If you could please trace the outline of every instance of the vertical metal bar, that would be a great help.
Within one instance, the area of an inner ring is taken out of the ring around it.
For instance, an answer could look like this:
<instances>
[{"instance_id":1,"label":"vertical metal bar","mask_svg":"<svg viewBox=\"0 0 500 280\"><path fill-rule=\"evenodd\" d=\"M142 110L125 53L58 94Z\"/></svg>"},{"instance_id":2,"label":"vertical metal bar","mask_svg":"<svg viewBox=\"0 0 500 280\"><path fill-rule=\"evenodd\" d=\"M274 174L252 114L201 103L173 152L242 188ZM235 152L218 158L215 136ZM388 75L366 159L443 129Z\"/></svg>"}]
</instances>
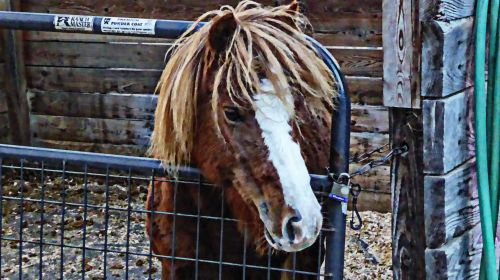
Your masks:
<instances>
[{"instance_id":1,"label":"vertical metal bar","mask_svg":"<svg viewBox=\"0 0 500 280\"><path fill-rule=\"evenodd\" d=\"M149 224L150 231L149 246L148 265L148 280L152 280L152 237L153 239L155 229L154 224L154 220L155 208L154 210L155 202L155 170L152 170L151 181L151 192L150 209L151 213L150 214L150 221L149 219L150 225Z\"/></svg>"},{"instance_id":2,"label":"vertical metal bar","mask_svg":"<svg viewBox=\"0 0 500 280\"><path fill-rule=\"evenodd\" d=\"M127 188L127 221L126 238L126 242L125 263L125 279L128 280L129 276L129 259L130 243L130 239L131 217L131 180L132 172L131 168L128 169Z\"/></svg>"},{"instance_id":3,"label":"vertical metal bar","mask_svg":"<svg viewBox=\"0 0 500 280\"><path fill-rule=\"evenodd\" d=\"M44 230L43 232L45 220L44 222L45 200L45 185L44 176L45 162L43 161L42 160L41 165L40 183L41 189L41 199L40 197L41 203L40 220L39 245L39 251L38 278L42 280L43 272L42 274L43 268L43 242L44 236L43 238Z\"/></svg>"},{"instance_id":4,"label":"vertical metal bar","mask_svg":"<svg viewBox=\"0 0 500 280\"><path fill-rule=\"evenodd\" d=\"M292 256L292 265L293 269L292 278L294 280L296 279L296 270L297 258L297 254L295 251Z\"/></svg>"},{"instance_id":5,"label":"vertical metal bar","mask_svg":"<svg viewBox=\"0 0 500 280\"><path fill-rule=\"evenodd\" d=\"M65 160L61 163L63 164L62 177L62 186L61 184L62 189L61 191L62 203L61 208L62 206L61 212L62 210L61 217L61 223L60 250L60 279L64 279L64 245L65 223L65 214L66 208L65 210L66 200L66 190L65 186L66 172L66 162Z\"/></svg>"},{"instance_id":6,"label":"vertical metal bar","mask_svg":"<svg viewBox=\"0 0 500 280\"><path fill-rule=\"evenodd\" d=\"M243 268L242 275L242 279L246 279L246 270L247 252L247 229L247 224L245 224L244 232L243 257L243 263L242 261Z\"/></svg>"},{"instance_id":7,"label":"vertical metal bar","mask_svg":"<svg viewBox=\"0 0 500 280\"><path fill-rule=\"evenodd\" d=\"M171 279L176 279L175 276L175 267L176 237L176 226L177 206L177 199L178 181L176 180L174 184L174 197L173 214L173 218L172 239L172 245L171 256L172 262L171 275Z\"/></svg>"},{"instance_id":8,"label":"vertical metal bar","mask_svg":"<svg viewBox=\"0 0 500 280\"><path fill-rule=\"evenodd\" d=\"M224 196L225 192L223 187L221 187L221 218L220 222L221 222L220 230L220 234L219 261L219 280L222 280L222 276L223 248L224 228L224 209L225 203Z\"/></svg>"},{"instance_id":9,"label":"vertical metal bar","mask_svg":"<svg viewBox=\"0 0 500 280\"><path fill-rule=\"evenodd\" d=\"M19 212L20 218L19 231L20 229L19 236L19 249L18 253L19 261L18 266L19 264L19 279L22 279L22 264L23 242L23 235L24 213L24 160L20 159L20 168L21 166L20 175L20 186L19 184L20 190L20 195Z\"/></svg>"},{"instance_id":10,"label":"vertical metal bar","mask_svg":"<svg viewBox=\"0 0 500 280\"><path fill-rule=\"evenodd\" d=\"M86 268L86 230L87 224L88 202L88 166L86 162L84 165L84 181L83 188L84 186L83 200L83 204L84 210L83 216L82 235L83 233L82 240L82 280L86 279L85 278Z\"/></svg>"},{"instance_id":11,"label":"vertical metal bar","mask_svg":"<svg viewBox=\"0 0 500 280\"><path fill-rule=\"evenodd\" d=\"M104 244L104 253L103 274L105 280L107 277L107 262L108 244L108 240L109 218L109 167L110 166L106 167L105 188L105 217Z\"/></svg>"},{"instance_id":12,"label":"vertical metal bar","mask_svg":"<svg viewBox=\"0 0 500 280\"><path fill-rule=\"evenodd\" d=\"M201 175L198 176L197 193L197 220L196 239L195 260L195 279L198 279L199 267L199 249L200 229L200 223L201 217L200 219L201 211L201 179L202 181Z\"/></svg>"},{"instance_id":13,"label":"vertical metal bar","mask_svg":"<svg viewBox=\"0 0 500 280\"><path fill-rule=\"evenodd\" d=\"M3 233L2 235L3 229L3 188L4 188L2 179L3 173L3 158L0 157L0 268L2 267L2 259L3 261L2 254L2 243ZM2 269L0 269L0 274L0 278L2 278Z\"/></svg>"}]
</instances>

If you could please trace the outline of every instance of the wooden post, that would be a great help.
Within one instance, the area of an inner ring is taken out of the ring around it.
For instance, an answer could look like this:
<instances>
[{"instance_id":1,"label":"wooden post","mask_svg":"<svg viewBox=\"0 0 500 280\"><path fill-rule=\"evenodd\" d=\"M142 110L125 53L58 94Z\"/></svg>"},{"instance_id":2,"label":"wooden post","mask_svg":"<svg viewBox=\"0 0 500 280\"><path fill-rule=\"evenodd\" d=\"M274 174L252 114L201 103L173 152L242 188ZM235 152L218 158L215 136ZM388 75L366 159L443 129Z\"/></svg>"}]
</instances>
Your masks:
<instances>
[{"instance_id":1,"label":"wooden post","mask_svg":"<svg viewBox=\"0 0 500 280\"><path fill-rule=\"evenodd\" d=\"M418 0L383 0L383 38L384 60L384 105L389 107L408 108L420 108L419 82L420 80L419 74L420 68L420 26L418 22Z\"/></svg>"},{"instance_id":2,"label":"wooden post","mask_svg":"<svg viewBox=\"0 0 500 280\"><path fill-rule=\"evenodd\" d=\"M25 68L23 54L23 46L22 35L20 31L8 30L4 30L2 35L3 41L3 46L5 62L5 74L4 78L5 82L6 101L8 108L8 112L10 136L12 142L19 145L31 145L31 137L29 111L25 73ZM5 10L20 10L20 0L2 0Z\"/></svg>"},{"instance_id":3,"label":"wooden post","mask_svg":"<svg viewBox=\"0 0 500 280\"><path fill-rule=\"evenodd\" d=\"M392 107L390 122L391 139L394 146L409 145L409 153L394 161L392 165L391 187L393 196L393 265L394 279L477 279L482 248L474 162L472 119L473 113L471 105L473 86L470 81L472 49L474 0L384 0L384 105Z\"/></svg>"}]
</instances>

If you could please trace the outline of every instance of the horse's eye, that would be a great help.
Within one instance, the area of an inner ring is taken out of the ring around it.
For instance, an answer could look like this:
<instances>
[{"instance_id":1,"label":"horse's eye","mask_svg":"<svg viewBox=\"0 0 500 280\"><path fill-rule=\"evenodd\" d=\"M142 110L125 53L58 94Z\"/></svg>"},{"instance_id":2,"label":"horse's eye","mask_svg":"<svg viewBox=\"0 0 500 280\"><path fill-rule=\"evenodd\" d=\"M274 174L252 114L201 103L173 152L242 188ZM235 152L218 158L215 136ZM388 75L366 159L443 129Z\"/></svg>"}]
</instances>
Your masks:
<instances>
[{"instance_id":1,"label":"horse's eye","mask_svg":"<svg viewBox=\"0 0 500 280\"><path fill-rule=\"evenodd\" d=\"M232 122L242 122L244 121L244 117L243 117L237 107L225 107L224 110L225 115L228 120Z\"/></svg>"}]
</instances>

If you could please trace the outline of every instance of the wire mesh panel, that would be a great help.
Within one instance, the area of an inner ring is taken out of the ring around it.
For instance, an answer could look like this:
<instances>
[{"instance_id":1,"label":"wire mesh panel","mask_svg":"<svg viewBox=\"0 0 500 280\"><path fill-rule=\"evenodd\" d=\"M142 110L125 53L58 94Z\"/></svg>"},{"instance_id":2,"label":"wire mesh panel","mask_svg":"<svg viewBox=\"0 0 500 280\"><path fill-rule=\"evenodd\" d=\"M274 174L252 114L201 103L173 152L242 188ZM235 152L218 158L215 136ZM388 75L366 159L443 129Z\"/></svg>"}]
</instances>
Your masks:
<instances>
[{"instance_id":1,"label":"wire mesh panel","mask_svg":"<svg viewBox=\"0 0 500 280\"><path fill-rule=\"evenodd\" d=\"M296 254L288 254L274 251L263 238L257 239L249 235L249 228L255 225L236 220L228 204L233 194L205 181L196 173L173 180L156 169L147 170L130 166L115 167L110 165L81 161L77 163L65 160L26 160L21 157L3 155L0 159L0 238L1 278L35 279L161 279L162 270L169 272L162 279L279 279L285 273L291 279L322 279L324 252L322 232L317 243L310 248L307 260ZM254 249L259 246L264 249L259 253ZM148 196L148 188L152 188Z\"/></svg>"}]
</instances>

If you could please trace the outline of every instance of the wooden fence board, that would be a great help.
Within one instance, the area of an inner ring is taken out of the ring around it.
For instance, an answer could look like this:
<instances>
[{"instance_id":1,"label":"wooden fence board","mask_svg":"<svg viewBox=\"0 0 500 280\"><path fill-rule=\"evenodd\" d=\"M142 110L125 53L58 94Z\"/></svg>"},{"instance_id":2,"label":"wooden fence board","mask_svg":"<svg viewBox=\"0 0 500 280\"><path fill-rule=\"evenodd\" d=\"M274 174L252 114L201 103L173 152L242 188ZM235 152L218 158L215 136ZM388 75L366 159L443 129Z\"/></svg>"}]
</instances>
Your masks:
<instances>
[{"instance_id":1,"label":"wooden fence board","mask_svg":"<svg viewBox=\"0 0 500 280\"><path fill-rule=\"evenodd\" d=\"M382 78L359 77L351 76L346 77L346 82L351 99L351 103L356 103L362 105L383 105L383 82Z\"/></svg>"},{"instance_id":2,"label":"wooden fence board","mask_svg":"<svg viewBox=\"0 0 500 280\"><path fill-rule=\"evenodd\" d=\"M387 213L391 211L391 194L384 193L374 192L368 190L362 192L359 197L357 206L359 211L374 211L378 212ZM360 214L363 216L363 213Z\"/></svg>"},{"instance_id":3,"label":"wooden fence board","mask_svg":"<svg viewBox=\"0 0 500 280\"><path fill-rule=\"evenodd\" d=\"M110 93L106 94L92 93L48 92L32 91L29 95L30 105L32 113L43 115L65 116L72 117L105 118L126 119L141 119L150 120L154 118L154 113L157 102L157 96L150 94L120 94ZM388 117L388 113L386 108L379 106L364 106L354 105L352 112L352 121L351 126L353 132L369 132L388 133L388 128L387 123Z\"/></svg>"},{"instance_id":4,"label":"wooden fence board","mask_svg":"<svg viewBox=\"0 0 500 280\"><path fill-rule=\"evenodd\" d=\"M43 115L95 118L126 119L134 119L151 120L154 118L154 114L157 102L157 96L150 94L120 94L110 93L106 94L94 93L87 94L83 93L53 92L36 92L30 92L30 102L32 113Z\"/></svg>"},{"instance_id":5,"label":"wooden fence board","mask_svg":"<svg viewBox=\"0 0 500 280\"><path fill-rule=\"evenodd\" d=\"M49 140L37 138L33 138L33 142L35 146L48 148L90 152L112 154L124 155L133 156L146 156L147 147L139 145L133 145L119 144L121 145L111 144L95 143L67 141Z\"/></svg>"},{"instance_id":6,"label":"wooden fence board","mask_svg":"<svg viewBox=\"0 0 500 280\"><path fill-rule=\"evenodd\" d=\"M389 128L388 124L389 122L389 116L387 107L377 106L369 106L353 105L352 110L351 131L356 132L370 132L389 133Z\"/></svg>"},{"instance_id":7,"label":"wooden fence board","mask_svg":"<svg viewBox=\"0 0 500 280\"><path fill-rule=\"evenodd\" d=\"M423 44L422 51L422 67L421 90L422 96L443 97L458 92L471 85L470 79L472 54L473 38L473 18L467 18L450 22L433 21L423 24L422 35Z\"/></svg>"},{"instance_id":8,"label":"wooden fence board","mask_svg":"<svg viewBox=\"0 0 500 280\"><path fill-rule=\"evenodd\" d=\"M356 0L348 2L330 0L321 2L309 0L305 2L306 12L318 33L329 33L337 41L336 45L342 45L347 46L357 42L359 46L366 46L367 41L372 46L380 46L382 31L381 0L367 1ZM110 1L87 1L83 0L65 1L46 0L42 1L28 0L23 6L24 11L78 14L88 14L110 16L141 17L146 17L189 20L193 20L207 11L219 8L221 5L228 4L235 5L239 0L213 1L185 0L181 1L175 1L166 5L162 2L147 0L134 1L130 0ZM258 2L268 5L274 5L276 1L267 0ZM277 1L285 4L291 1Z\"/></svg>"},{"instance_id":9,"label":"wooden fence board","mask_svg":"<svg viewBox=\"0 0 500 280\"><path fill-rule=\"evenodd\" d=\"M466 17L473 16L474 14L476 1L472 0L422 0L420 3L420 16L423 21L436 20L449 21Z\"/></svg>"},{"instance_id":10,"label":"wooden fence board","mask_svg":"<svg viewBox=\"0 0 500 280\"><path fill-rule=\"evenodd\" d=\"M107 69L85 68L29 66L28 65L27 70L28 84L30 88L48 92L52 91L57 92L94 92L105 93L109 92L132 93L153 93L162 71L156 70L126 69ZM382 83L381 79L348 76L346 79L350 94L353 102L372 105L380 105L382 98Z\"/></svg>"},{"instance_id":11,"label":"wooden fence board","mask_svg":"<svg viewBox=\"0 0 500 280\"><path fill-rule=\"evenodd\" d=\"M0 86L0 113L7 113L8 108L7 104L6 95L5 91Z\"/></svg>"},{"instance_id":12,"label":"wooden fence board","mask_svg":"<svg viewBox=\"0 0 500 280\"><path fill-rule=\"evenodd\" d=\"M84 68L52 67L47 67L27 66L27 72L28 86L31 88L47 91L93 92L107 93L108 92L133 93L153 93L157 82L162 72L158 70L129 69L106 69Z\"/></svg>"},{"instance_id":13,"label":"wooden fence board","mask_svg":"<svg viewBox=\"0 0 500 280\"><path fill-rule=\"evenodd\" d=\"M125 120L105 119L83 118L56 116L32 115L31 122L33 129L33 137L48 140L89 142L94 143L134 145L138 145L147 146L150 138L153 122L144 120Z\"/></svg>"},{"instance_id":14,"label":"wooden fence board","mask_svg":"<svg viewBox=\"0 0 500 280\"><path fill-rule=\"evenodd\" d=\"M9 126L8 115L5 113L0 113L0 143L7 143L9 139Z\"/></svg>"},{"instance_id":15,"label":"wooden fence board","mask_svg":"<svg viewBox=\"0 0 500 280\"><path fill-rule=\"evenodd\" d=\"M26 64L33 66L53 66L76 67L113 68L163 69L165 53L172 46L168 44L128 43L91 43L69 42L52 42L26 41ZM378 77L382 76L382 60L383 54L382 50L376 49L367 49L338 48L329 50L337 59L345 75L368 76L373 76Z\"/></svg>"},{"instance_id":16,"label":"wooden fence board","mask_svg":"<svg viewBox=\"0 0 500 280\"><path fill-rule=\"evenodd\" d=\"M424 124L424 172L427 174L444 174L456 167L472 157L474 152L474 139L472 133L472 123L471 119L472 107L472 90L468 90L444 99L434 100L424 100L423 104Z\"/></svg>"}]
</instances>

